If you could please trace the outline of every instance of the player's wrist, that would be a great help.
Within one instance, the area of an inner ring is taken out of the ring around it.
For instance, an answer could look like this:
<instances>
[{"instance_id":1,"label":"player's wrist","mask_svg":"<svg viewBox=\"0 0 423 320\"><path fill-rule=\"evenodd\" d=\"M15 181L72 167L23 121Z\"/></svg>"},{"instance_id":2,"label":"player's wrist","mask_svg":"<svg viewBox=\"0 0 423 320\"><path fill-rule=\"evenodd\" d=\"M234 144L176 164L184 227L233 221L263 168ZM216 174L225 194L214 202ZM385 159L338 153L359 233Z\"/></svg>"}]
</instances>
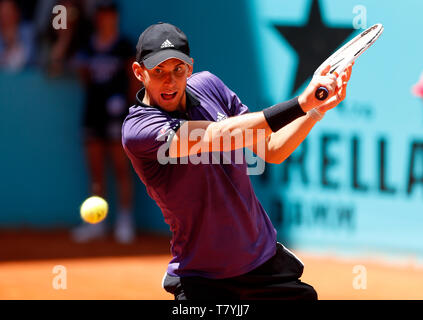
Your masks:
<instances>
[{"instance_id":1,"label":"player's wrist","mask_svg":"<svg viewBox=\"0 0 423 320\"><path fill-rule=\"evenodd\" d=\"M307 107L307 101L305 97L304 98L304 94L301 94L298 98L298 103L303 111L306 113L311 109Z\"/></svg>"},{"instance_id":2,"label":"player's wrist","mask_svg":"<svg viewBox=\"0 0 423 320\"><path fill-rule=\"evenodd\" d=\"M313 108L307 112L307 117L316 121L317 122L321 121L323 118L325 114L325 112L320 111L319 108Z\"/></svg>"},{"instance_id":3,"label":"player's wrist","mask_svg":"<svg viewBox=\"0 0 423 320\"><path fill-rule=\"evenodd\" d=\"M264 116L269 126L273 132L276 132L288 124L300 117L306 115L306 114L299 104L298 97L290 100L276 105L263 110Z\"/></svg>"},{"instance_id":4,"label":"player's wrist","mask_svg":"<svg viewBox=\"0 0 423 320\"><path fill-rule=\"evenodd\" d=\"M311 84L298 98L298 102L301 108L304 112L305 113L309 112L311 110L316 107L316 102L314 98L314 89L311 89L315 87Z\"/></svg>"}]
</instances>

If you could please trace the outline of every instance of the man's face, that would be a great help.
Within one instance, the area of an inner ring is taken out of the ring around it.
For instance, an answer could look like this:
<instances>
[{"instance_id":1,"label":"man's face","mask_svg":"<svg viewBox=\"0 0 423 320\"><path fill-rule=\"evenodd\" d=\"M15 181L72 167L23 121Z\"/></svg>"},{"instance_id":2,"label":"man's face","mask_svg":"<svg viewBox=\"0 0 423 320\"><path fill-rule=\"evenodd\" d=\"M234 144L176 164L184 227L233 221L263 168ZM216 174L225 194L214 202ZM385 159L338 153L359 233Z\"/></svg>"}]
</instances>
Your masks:
<instances>
[{"instance_id":1,"label":"man's face","mask_svg":"<svg viewBox=\"0 0 423 320\"><path fill-rule=\"evenodd\" d=\"M172 59L167 60L150 70L144 67L144 65L134 64L134 72L138 79L142 81L146 90L146 96L148 104L158 106L169 112L175 111L185 106L185 91L188 77L192 74L193 67L180 60L172 58Z\"/></svg>"},{"instance_id":2,"label":"man's face","mask_svg":"<svg viewBox=\"0 0 423 320\"><path fill-rule=\"evenodd\" d=\"M15 27L18 25L19 21L19 11L16 5L13 1L1 1L0 4L0 23L1 29L8 27Z\"/></svg>"},{"instance_id":3,"label":"man's face","mask_svg":"<svg viewBox=\"0 0 423 320\"><path fill-rule=\"evenodd\" d=\"M101 33L104 32L109 34L117 31L119 27L119 17L117 12L113 10L100 10L100 11L96 13L95 19L95 23L97 31Z\"/></svg>"}]
</instances>

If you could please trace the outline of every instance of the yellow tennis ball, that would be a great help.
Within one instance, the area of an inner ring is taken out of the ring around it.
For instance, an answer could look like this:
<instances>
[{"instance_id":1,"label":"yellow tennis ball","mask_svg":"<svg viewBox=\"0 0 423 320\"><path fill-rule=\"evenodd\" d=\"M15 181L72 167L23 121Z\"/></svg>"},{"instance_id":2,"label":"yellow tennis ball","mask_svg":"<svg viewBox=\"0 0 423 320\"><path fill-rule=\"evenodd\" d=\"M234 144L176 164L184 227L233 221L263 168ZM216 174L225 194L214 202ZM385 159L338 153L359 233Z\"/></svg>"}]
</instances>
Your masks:
<instances>
[{"instance_id":1,"label":"yellow tennis ball","mask_svg":"<svg viewBox=\"0 0 423 320\"><path fill-rule=\"evenodd\" d=\"M108 211L108 204L103 198L96 196L92 196L84 201L80 209L80 214L83 220L88 223L93 224L99 223L105 219L107 215Z\"/></svg>"}]
</instances>

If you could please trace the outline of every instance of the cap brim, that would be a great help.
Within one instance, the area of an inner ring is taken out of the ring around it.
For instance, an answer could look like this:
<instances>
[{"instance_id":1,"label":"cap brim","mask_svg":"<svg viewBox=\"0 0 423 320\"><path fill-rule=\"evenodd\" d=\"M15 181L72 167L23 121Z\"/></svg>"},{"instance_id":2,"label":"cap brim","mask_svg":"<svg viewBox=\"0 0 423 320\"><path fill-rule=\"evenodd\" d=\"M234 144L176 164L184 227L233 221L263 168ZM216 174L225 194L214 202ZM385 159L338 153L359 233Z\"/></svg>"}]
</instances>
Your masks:
<instances>
[{"instance_id":1,"label":"cap brim","mask_svg":"<svg viewBox=\"0 0 423 320\"><path fill-rule=\"evenodd\" d=\"M174 58L180 60L189 64L192 65L193 63L191 58L185 54L177 50L170 49L166 49L159 52L147 58L142 61L144 65L147 69L152 69L166 60Z\"/></svg>"}]
</instances>

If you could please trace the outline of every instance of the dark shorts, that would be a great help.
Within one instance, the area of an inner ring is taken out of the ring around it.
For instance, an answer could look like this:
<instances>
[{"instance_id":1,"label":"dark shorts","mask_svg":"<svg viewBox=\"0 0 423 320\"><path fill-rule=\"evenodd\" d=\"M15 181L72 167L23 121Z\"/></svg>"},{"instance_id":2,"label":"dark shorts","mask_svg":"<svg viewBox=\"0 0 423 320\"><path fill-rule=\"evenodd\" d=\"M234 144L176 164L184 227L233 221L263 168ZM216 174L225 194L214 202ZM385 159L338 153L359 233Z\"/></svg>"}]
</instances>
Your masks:
<instances>
[{"instance_id":1,"label":"dark shorts","mask_svg":"<svg viewBox=\"0 0 423 320\"><path fill-rule=\"evenodd\" d=\"M164 289L175 296L175 300L251 300L317 300L317 294L313 287L299 280L302 275L304 266L298 258L281 244L277 242L277 252L273 257L257 268L245 274L231 278L221 279L211 279L199 277L177 277L166 274L163 283Z\"/></svg>"},{"instance_id":2,"label":"dark shorts","mask_svg":"<svg viewBox=\"0 0 423 320\"><path fill-rule=\"evenodd\" d=\"M128 113L128 103L124 94L117 93L115 94L104 94L104 92L94 91L88 92L88 97L86 103L83 122L84 132L84 136L87 138L94 138L109 141L121 141L121 131L123 122Z\"/></svg>"}]
</instances>

